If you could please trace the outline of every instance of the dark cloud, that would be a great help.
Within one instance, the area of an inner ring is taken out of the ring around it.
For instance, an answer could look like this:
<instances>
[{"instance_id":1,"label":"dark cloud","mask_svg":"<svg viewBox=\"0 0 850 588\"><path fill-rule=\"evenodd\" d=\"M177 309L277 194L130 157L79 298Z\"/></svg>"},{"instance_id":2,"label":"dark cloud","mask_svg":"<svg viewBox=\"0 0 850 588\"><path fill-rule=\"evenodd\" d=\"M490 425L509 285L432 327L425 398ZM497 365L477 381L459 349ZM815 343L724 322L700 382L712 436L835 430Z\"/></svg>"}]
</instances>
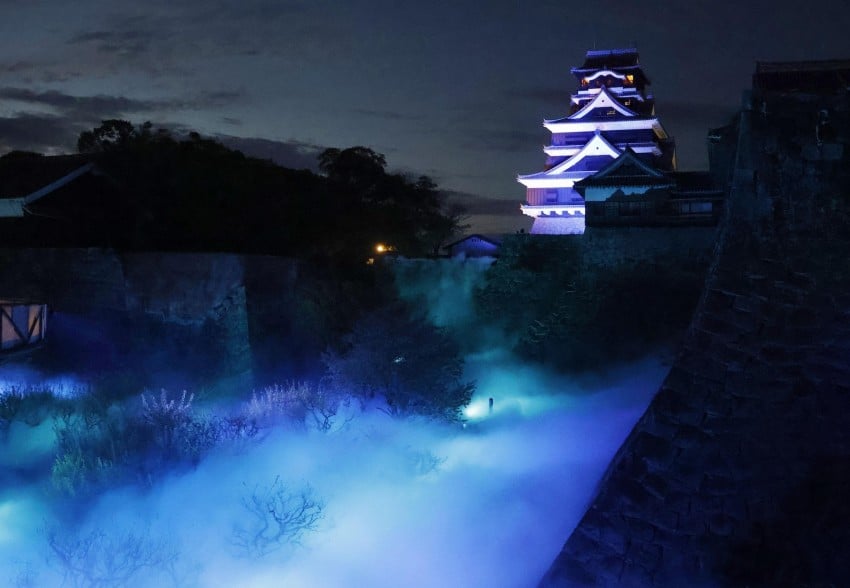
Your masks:
<instances>
[{"instance_id":1,"label":"dark cloud","mask_svg":"<svg viewBox=\"0 0 850 588\"><path fill-rule=\"evenodd\" d=\"M489 151L499 151L513 153L523 153L540 145L546 140L543 132L534 132L517 128L489 129L471 128L465 134L464 145L469 148L483 149Z\"/></svg>"},{"instance_id":2,"label":"dark cloud","mask_svg":"<svg viewBox=\"0 0 850 588\"><path fill-rule=\"evenodd\" d=\"M99 95L91 96L77 96L53 90L40 92L25 88L13 87L0 87L0 99L12 100L26 104L50 107L67 116L84 121L121 117L136 113L148 113L156 111L183 110L226 106L235 102L242 97L242 93L234 91L213 91L204 93L185 99L175 98L159 100L148 100L134 99L122 96Z\"/></svg>"},{"instance_id":3,"label":"dark cloud","mask_svg":"<svg viewBox=\"0 0 850 588\"><path fill-rule=\"evenodd\" d=\"M7 63L0 63L0 73L9 74L16 73L29 72L37 68L37 64L31 61L21 60Z\"/></svg>"},{"instance_id":4,"label":"dark cloud","mask_svg":"<svg viewBox=\"0 0 850 588\"><path fill-rule=\"evenodd\" d=\"M153 43L158 39L166 38L169 34L162 31L125 29L120 31L106 30L101 30L85 32L74 35L66 42L71 45L92 45L99 53L119 55L125 57L138 58L148 53Z\"/></svg>"},{"instance_id":5,"label":"dark cloud","mask_svg":"<svg viewBox=\"0 0 850 588\"><path fill-rule=\"evenodd\" d=\"M312 171L317 171L317 156L325 147L309 143L294 140L284 141L277 141L260 138L240 137L225 135L216 135L212 137L229 148L238 150L249 156L272 161L281 166L293 169L308 169Z\"/></svg>"},{"instance_id":6,"label":"dark cloud","mask_svg":"<svg viewBox=\"0 0 850 588\"><path fill-rule=\"evenodd\" d=\"M450 202L459 204L464 206L468 214L473 215L515 215L519 214L520 198L510 200L484 196L467 192L453 191L445 191Z\"/></svg>"},{"instance_id":7,"label":"dark cloud","mask_svg":"<svg viewBox=\"0 0 850 588\"><path fill-rule=\"evenodd\" d=\"M66 152L71 150L75 146L77 137L86 127L73 122L66 117L25 113L9 117L0 117L0 151L21 150L33 151L43 153Z\"/></svg>"},{"instance_id":8,"label":"dark cloud","mask_svg":"<svg viewBox=\"0 0 850 588\"><path fill-rule=\"evenodd\" d=\"M729 122L738 111L738 105L730 104L716 104L682 101L667 101L662 99L656 101L656 112L666 127L668 119L693 124L705 129L720 126Z\"/></svg>"},{"instance_id":9,"label":"dark cloud","mask_svg":"<svg viewBox=\"0 0 850 588\"><path fill-rule=\"evenodd\" d=\"M562 86L548 86L521 88L511 88L506 93L507 98L513 100L524 101L545 107L559 107L563 108L568 102L570 94L570 85L566 84Z\"/></svg>"},{"instance_id":10,"label":"dark cloud","mask_svg":"<svg viewBox=\"0 0 850 588\"><path fill-rule=\"evenodd\" d=\"M425 119L424 115L401 112L366 109L355 108L351 110L352 113L364 116L378 118L386 120L402 120L417 121Z\"/></svg>"},{"instance_id":11,"label":"dark cloud","mask_svg":"<svg viewBox=\"0 0 850 588\"><path fill-rule=\"evenodd\" d=\"M48 106L65 113L72 113L85 118L89 118L93 116L110 116L133 112L145 112L171 105L167 102L140 100L117 96L100 95L80 97L53 90L40 92L24 88L8 87L0 87L0 99L12 100L34 105Z\"/></svg>"}]
</instances>

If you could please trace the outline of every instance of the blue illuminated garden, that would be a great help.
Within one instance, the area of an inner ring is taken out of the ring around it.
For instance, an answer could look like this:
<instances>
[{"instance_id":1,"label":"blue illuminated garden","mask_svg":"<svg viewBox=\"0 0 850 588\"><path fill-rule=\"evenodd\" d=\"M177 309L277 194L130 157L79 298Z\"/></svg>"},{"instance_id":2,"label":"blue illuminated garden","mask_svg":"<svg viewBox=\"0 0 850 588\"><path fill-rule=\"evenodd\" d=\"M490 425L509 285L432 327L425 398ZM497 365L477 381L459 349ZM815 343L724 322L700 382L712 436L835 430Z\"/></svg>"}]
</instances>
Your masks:
<instances>
[{"instance_id":1,"label":"blue illuminated garden","mask_svg":"<svg viewBox=\"0 0 850 588\"><path fill-rule=\"evenodd\" d=\"M486 238L445 244L464 231L463 212L430 179L389 172L383 155L364 147L324 150L319 159L320 173L290 170L242 154L194 134L184 137L122 121L108 121L79 137L79 155L50 157L18 152L0 158L0 177L60 176L22 218L3 219L5 246L0 252L0 278L8 291L2 309L4 355L0 367L0 573L9 586L400 586L525 586L544 574L586 509L604 470L662 382L699 295L707 262L688 253L657 265L651 256L623 262L603 257L627 247L588 247L586 239L506 235L482 257L473 245L497 243Z\"/></svg>"},{"instance_id":2,"label":"blue illuminated garden","mask_svg":"<svg viewBox=\"0 0 850 588\"><path fill-rule=\"evenodd\" d=\"M87 369L52 371L37 354L8 360L2 367L2 508L2 580L10 586L399 586L522 586L543 574L581 514L609 460L643 410L666 372L659 353L597 371L561 371L515 354L517 338L494 321L482 320L475 309L488 307L490 260L395 260L383 268L392 276L394 304L365 313L345 338L341 351L326 350L314 377L287 377L287 373L256 375L254 382L179 372L179 366L145 364L146 374L126 363L123 371L87 363L85 349L72 353ZM73 322L73 334L103 357L94 333L80 333L97 322L56 312L51 318L58 339L68 336L63 322Z\"/></svg>"}]
</instances>

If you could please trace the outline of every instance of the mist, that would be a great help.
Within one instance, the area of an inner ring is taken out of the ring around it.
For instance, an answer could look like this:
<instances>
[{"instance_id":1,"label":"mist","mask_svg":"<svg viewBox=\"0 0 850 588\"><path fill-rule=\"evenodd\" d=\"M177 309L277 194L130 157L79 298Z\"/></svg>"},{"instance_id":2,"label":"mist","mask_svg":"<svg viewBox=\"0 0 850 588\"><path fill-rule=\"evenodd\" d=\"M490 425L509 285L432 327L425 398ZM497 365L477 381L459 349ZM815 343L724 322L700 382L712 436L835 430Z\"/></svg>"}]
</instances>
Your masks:
<instances>
[{"instance_id":1,"label":"mist","mask_svg":"<svg viewBox=\"0 0 850 588\"><path fill-rule=\"evenodd\" d=\"M436 325L450 327L457 336L475 332L475 342L466 346L465 376L478 385L461 424L417 417L393 418L381 410L381 403L344 402L327 427L316 427L309 418L268 420L255 436L234 438L212 449L190 467L168 469L142 484L110 483L85 501L62 496L32 464L55 464L57 416L37 422L11 421L4 433L0 461L4 474L0 488L0 582L10 586L126 586L385 587L481 586L510 588L536 586L584 512L610 459L649 403L668 369L661 357L651 356L591 378L556 374L514 358L504 344L511 335L473 327L471 295L487 264L441 262L398 266L396 275L400 297L419 303ZM271 505L268 500L289 501L316 518L300 533L257 544L252 504ZM56 377L15 370L8 364L0 367L0 382L26 381L28 385L55 385L59 396L86 389L71 376ZM244 390L228 401L199 398L190 406L194 414L210 418L246 409L254 391ZM138 563L123 580L115 573L107 583L95 583L99 570L116 570L115 555ZM138 408L137 396L127 401Z\"/></svg>"}]
</instances>

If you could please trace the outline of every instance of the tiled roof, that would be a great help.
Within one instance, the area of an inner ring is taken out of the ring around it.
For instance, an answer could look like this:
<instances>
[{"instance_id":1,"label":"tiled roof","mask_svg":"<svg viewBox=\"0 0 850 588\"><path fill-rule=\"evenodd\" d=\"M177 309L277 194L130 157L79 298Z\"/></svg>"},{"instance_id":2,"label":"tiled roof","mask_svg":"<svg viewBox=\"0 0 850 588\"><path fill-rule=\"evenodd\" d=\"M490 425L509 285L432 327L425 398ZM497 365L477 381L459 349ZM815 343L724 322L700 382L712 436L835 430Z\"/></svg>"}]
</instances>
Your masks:
<instances>
[{"instance_id":1,"label":"tiled roof","mask_svg":"<svg viewBox=\"0 0 850 588\"><path fill-rule=\"evenodd\" d=\"M583 65L579 69L605 69L634 66L639 64L639 55L637 49L633 48L627 49L597 50L589 50L586 55Z\"/></svg>"}]
</instances>

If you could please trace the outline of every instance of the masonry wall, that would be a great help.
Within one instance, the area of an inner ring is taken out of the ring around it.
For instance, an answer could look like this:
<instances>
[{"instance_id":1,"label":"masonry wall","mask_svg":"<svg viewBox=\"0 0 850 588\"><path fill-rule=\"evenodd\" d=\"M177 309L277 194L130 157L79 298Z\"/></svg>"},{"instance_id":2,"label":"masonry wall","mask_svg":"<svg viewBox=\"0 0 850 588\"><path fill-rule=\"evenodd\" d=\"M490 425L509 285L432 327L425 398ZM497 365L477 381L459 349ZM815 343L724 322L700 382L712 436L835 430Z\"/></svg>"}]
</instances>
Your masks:
<instances>
[{"instance_id":1,"label":"masonry wall","mask_svg":"<svg viewBox=\"0 0 850 588\"><path fill-rule=\"evenodd\" d=\"M54 356L50 361L60 366L85 371L88 367L96 371L131 370L196 373L211 377L230 377L250 372L252 365L243 263L241 256L220 254L150 253L122 254L102 249L0 249L0 296L48 303L51 314L48 327L46 351Z\"/></svg>"},{"instance_id":2,"label":"masonry wall","mask_svg":"<svg viewBox=\"0 0 850 588\"><path fill-rule=\"evenodd\" d=\"M850 577L850 507L850 319L850 120L847 96L763 95L748 98L737 127L731 193L704 292L680 354L654 400L618 452L587 511L540 586L840 586ZM830 114L830 140L818 143L815 130L820 110Z\"/></svg>"}]
</instances>

